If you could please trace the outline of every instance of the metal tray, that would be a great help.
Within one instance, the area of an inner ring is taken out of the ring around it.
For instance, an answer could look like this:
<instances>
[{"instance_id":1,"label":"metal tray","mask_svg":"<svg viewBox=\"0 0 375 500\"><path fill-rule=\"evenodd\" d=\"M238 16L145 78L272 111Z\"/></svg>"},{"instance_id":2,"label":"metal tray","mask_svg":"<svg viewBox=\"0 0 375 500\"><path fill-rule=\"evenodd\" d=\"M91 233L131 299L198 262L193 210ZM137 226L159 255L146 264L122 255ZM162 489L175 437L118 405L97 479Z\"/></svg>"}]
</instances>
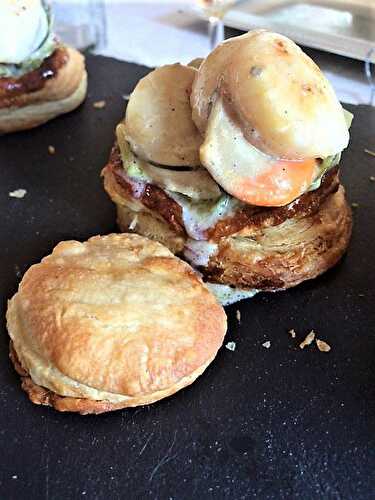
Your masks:
<instances>
[{"instance_id":1,"label":"metal tray","mask_svg":"<svg viewBox=\"0 0 375 500\"><path fill-rule=\"evenodd\" d=\"M230 27L245 30L257 28L266 28L282 33L302 45L361 60L366 60L372 48L375 48L375 0L242 0L225 15L225 24Z\"/></svg>"}]
</instances>

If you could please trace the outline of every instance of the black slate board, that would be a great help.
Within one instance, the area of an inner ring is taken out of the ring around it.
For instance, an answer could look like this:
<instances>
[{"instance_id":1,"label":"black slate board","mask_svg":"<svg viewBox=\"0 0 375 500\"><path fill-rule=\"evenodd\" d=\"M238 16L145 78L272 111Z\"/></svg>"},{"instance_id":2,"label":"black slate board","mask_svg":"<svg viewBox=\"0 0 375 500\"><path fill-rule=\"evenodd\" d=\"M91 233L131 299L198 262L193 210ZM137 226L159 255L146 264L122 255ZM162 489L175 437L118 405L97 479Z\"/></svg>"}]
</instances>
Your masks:
<instances>
[{"instance_id":1,"label":"black slate board","mask_svg":"<svg viewBox=\"0 0 375 500\"><path fill-rule=\"evenodd\" d=\"M259 295L253 299L228 308L229 328L226 341L236 341L236 351L221 349L215 361L196 383L171 398L151 406L99 416L60 414L51 409L32 405L20 387L19 380L8 360L8 340L3 318L7 299L15 292L22 273L49 252L62 239L82 239L115 230L114 208L103 191L99 174L108 156L113 137L113 128L123 114L125 103L120 94L128 94L147 69L101 57L88 57L90 87L88 101L78 110L34 131L0 138L0 197L1 221L0 272L2 329L0 340L0 498L5 499L135 499L148 498L159 499L320 498L371 499L375 493L375 300L374 258L375 254L375 185L368 178L375 173L375 159L364 152L364 148L375 148L375 110L357 106L352 131L352 144L343 157L343 177L351 201L361 204L354 214L354 235L348 254L340 265L322 277L287 292ZM329 354L319 353L314 346L301 351L297 344L312 327L333 347ZM18 188L28 189L23 200L9 198L8 192ZM106 107L100 110L92 108L93 101L106 99ZM286 332L293 327L299 335L295 342ZM56 155L49 155L47 145L55 145ZM236 308L241 311L241 325L236 320ZM272 342L269 350L261 346L267 340Z\"/></svg>"}]
</instances>

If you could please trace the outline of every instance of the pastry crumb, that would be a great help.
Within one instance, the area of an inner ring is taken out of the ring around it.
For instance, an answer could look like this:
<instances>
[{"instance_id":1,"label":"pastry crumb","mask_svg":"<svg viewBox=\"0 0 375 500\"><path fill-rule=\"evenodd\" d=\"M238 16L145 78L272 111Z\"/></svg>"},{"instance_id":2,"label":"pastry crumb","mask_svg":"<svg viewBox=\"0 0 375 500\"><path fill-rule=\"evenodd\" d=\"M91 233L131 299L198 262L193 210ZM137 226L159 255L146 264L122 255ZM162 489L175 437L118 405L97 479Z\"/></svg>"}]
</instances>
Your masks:
<instances>
[{"instance_id":1,"label":"pastry crumb","mask_svg":"<svg viewBox=\"0 0 375 500\"><path fill-rule=\"evenodd\" d=\"M12 478L13 479L18 479L18 476L17 475L13 475Z\"/></svg>"},{"instance_id":2,"label":"pastry crumb","mask_svg":"<svg viewBox=\"0 0 375 500\"><path fill-rule=\"evenodd\" d=\"M241 314L239 310L236 310L236 317L238 322L240 323L241 321Z\"/></svg>"},{"instance_id":3,"label":"pastry crumb","mask_svg":"<svg viewBox=\"0 0 375 500\"><path fill-rule=\"evenodd\" d=\"M236 349L236 343L234 342L228 342L225 346L228 350L233 351Z\"/></svg>"},{"instance_id":4,"label":"pastry crumb","mask_svg":"<svg viewBox=\"0 0 375 500\"><path fill-rule=\"evenodd\" d=\"M104 100L100 100L98 101L97 101L93 103L93 107L97 109L103 109L106 105L106 101Z\"/></svg>"},{"instance_id":5,"label":"pastry crumb","mask_svg":"<svg viewBox=\"0 0 375 500\"><path fill-rule=\"evenodd\" d=\"M296 333L294 329L289 330L288 332L292 338L295 338L296 337Z\"/></svg>"},{"instance_id":6,"label":"pastry crumb","mask_svg":"<svg viewBox=\"0 0 375 500\"><path fill-rule=\"evenodd\" d=\"M128 227L129 230L134 230L137 224L138 220L138 215L135 215Z\"/></svg>"},{"instance_id":7,"label":"pastry crumb","mask_svg":"<svg viewBox=\"0 0 375 500\"><path fill-rule=\"evenodd\" d=\"M322 340L318 339L316 339L316 343L319 350L319 351L324 352L328 352L331 350L331 346L329 344Z\"/></svg>"},{"instance_id":8,"label":"pastry crumb","mask_svg":"<svg viewBox=\"0 0 375 500\"><path fill-rule=\"evenodd\" d=\"M314 341L315 337L315 332L312 330L305 338L300 344L299 347L302 349L306 348L304 347L309 345Z\"/></svg>"},{"instance_id":9,"label":"pastry crumb","mask_svg":"<svg viewBox=\"0 0 375 500\"><path fill-rule=\"evenodd\" d=\"M269 341L267 341L263 343L262 342L262 346L267 349L269 349L271 346L271 342Z\"/></svg>"},{"instance_id":10,"label":"pastry crumb","mask_svg":"<svg viewBox=\"0 0 375 500\"><path fill-rule=\"evenodd\" d=\"M9 192L9 197L12 197L20 199L24 198L28 190L20 188L13 191Z\"/></svg>"},{"instance_id":11,"label":"pastry crumb","mask_svg":"<svg viewBox=\"0 0 375 500\"><path fill-rule=\"evenodd\" d=\"M354 201L351 205L352 208L358 208L359 206L359 204L355 202Z\"/></svg>"},{"instance_id":12,"label":"pastry crumb","mask_svg":"<svg viewBox=\"0 0 375 500\"><path fill-rule=\"evenodd\" d=\"M53 145L49 145L48 148L48 152L50 155L54 155L56 151L55 147Z\"/></svg>"},{"instance_id":13,"label":"pastry crumb","mask_svg":"<svg viewBox=\"0 0 375 500\"><path fill-rule=\"evenodd\" d=\"M368 149L364 149L364 152L370 155L375 157L375 151L370 150Z\"/></svg>"},{"instance_id":14,"label":"pastry crumb","mask_svg":"<svg viewBox=\"0 0 375 500\"><path fill-rule=\"evenodd\" d=\"M130 98L130 94L123 94L122 97L124 100L128 101Z\"/></svg>"},{"instance_id":15,"label":"pastry crumb","mask_svg":"<svg viewBox=\"0 0 375 500\"><path fill-rule=\"evenodd\" d=\"M375 176L370 176L369 179L371 182L375 182Z\"/></svg>"}]
</instances>

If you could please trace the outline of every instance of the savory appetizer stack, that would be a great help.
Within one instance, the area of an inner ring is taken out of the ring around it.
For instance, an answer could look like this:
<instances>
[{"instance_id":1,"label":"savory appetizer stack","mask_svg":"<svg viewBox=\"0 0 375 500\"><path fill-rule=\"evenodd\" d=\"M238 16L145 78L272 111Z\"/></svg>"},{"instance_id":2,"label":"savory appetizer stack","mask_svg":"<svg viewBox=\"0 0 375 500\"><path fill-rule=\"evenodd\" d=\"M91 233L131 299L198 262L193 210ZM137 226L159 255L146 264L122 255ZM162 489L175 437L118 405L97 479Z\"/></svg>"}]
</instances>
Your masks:
<instances>
[{"instance_id":1,"label":"savory appetizer stack","mask_svg":"<svg viewBox=\"0 0 375 500\"><path fill-rule=\"evenodd\" d=\"M59 243L52 253L27 271L9 304L7 315L11 358L33 403L49 405L63 412L98 413L155 402L191 384L214 359L226 333L226 315L207 284L228 303L261 290L272 291L288 288L320 274L338 262L348 246L352 224L351 213L338 177L340 154L348 146L351 115L344 111L320 69L289 39L260 29L219 45L199 66L167 65L152 72L138 83L128 102L125 120L116 127L116 141L103 173L105 188L116 204L120 230L140 233L96 236L83 243L72 241ZM42 3L29 0L28 5L33 14L26 19L24 34L14 47L5 45L0 16L0 132L35 126L80 104L87 90L83 57L73 50L57 44L51 34L49 15ZM20 22L14 16L15 1L0 5L10 24ZM199 270L195 270L173 254L181 256Z\"/></svg>"},{"instance_id":2,"label":"savory appetizer stack","mask_svg":"<svg viewBox=\"0 0 375 500\"><path fill-rule=\"evenodd\" d=\"M258 30L224 42L211 53L197 69L176 64L155 70L140 81L131 95L124 120L116 129L116 140L108 164L103 171L105 188L117 207L119 225L122 231L134 231L165 243L169 248L199 269L207 282L238 290L242 297L257 290L273 291L290 287L323 273L341 258L347 248L352 226L351 213L338 177L338 168L341 152L348 146L351 115L342 108L330 84L312 60L290 40L278 34Z\"/></svg>"}]
</instances>

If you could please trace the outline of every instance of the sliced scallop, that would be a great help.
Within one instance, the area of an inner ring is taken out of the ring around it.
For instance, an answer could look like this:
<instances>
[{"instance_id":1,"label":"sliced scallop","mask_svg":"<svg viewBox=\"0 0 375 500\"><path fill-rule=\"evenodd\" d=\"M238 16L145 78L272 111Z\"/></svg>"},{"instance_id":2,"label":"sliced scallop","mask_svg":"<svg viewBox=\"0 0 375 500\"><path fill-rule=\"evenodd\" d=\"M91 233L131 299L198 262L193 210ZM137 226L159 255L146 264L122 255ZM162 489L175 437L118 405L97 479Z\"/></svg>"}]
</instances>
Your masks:
<instances>
[{"instance_id":1,"label":"sliced scallop","mask_svg":"<svg viewBox=\"0 0 375 500\"><path fill-rule=\"evenodd\" d=\"M130 97L126 113L126 137L131 146L132 150L139 158L159 164L180 167L200 165L199 154L199 149L202 139L191 117L190 98L192 84L196 73L196 69L178 64L164 66L153 71L139 81Z\"/></svg>"}]
</instances>

